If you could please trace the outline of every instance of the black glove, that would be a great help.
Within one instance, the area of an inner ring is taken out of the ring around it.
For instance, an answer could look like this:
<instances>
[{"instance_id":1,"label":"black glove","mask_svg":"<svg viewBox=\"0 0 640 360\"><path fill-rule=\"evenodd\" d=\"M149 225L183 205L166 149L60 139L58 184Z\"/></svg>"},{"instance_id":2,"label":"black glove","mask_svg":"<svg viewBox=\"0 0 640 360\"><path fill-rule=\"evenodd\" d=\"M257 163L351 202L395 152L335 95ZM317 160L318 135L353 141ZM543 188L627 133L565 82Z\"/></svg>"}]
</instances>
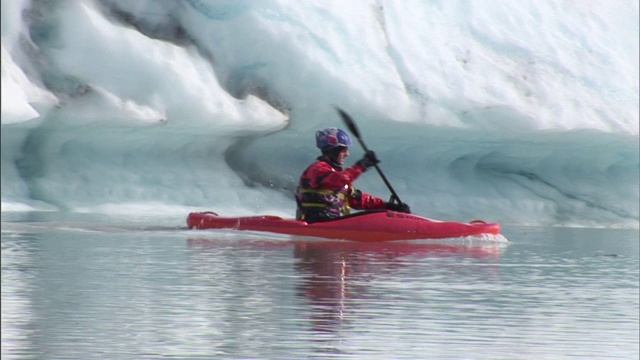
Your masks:
<instances>
[{"instance_id":1,"label":"black glove","mask_svg":"<svg viewBox=\"0 0 640 360\"><path fill-rule=\"evenodd\" d=\"M386 209L394 211L406 213L410 214L411 212L410 206L405 203L401 203L399 204L396 202L389 202L387 203L386 204Z\"/></svg>"},{"instance_id":2,"label":"black glove","mask_svg":"<svg viewBox=\"0 0 640 360\"><path fill-rule=\"evenodd\" d=\"M365 153L365 154L363 158L356 163L356 164L361 166L362 167L366 170L370 167L374 166L380 162L377 158L375 152L370 150Z\"/></svg>"}]
</instances>

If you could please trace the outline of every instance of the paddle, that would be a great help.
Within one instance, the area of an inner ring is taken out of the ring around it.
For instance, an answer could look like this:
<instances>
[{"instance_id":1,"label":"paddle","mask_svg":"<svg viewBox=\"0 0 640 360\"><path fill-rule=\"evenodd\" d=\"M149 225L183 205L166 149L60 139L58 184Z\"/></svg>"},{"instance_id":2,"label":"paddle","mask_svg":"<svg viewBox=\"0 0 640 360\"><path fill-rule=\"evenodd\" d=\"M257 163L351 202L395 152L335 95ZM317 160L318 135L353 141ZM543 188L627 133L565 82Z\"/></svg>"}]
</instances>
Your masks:
<instances>
[{"instance_id":1,"label":"paddle","mask_svg":"<svg viewBox=\"0 0 640 360\"><path fill-rule=\"evenodd\" d=\"M351 117L344 111L338 107L335 107L336 111L338 112L341 117L343 121L349 129L352 134L357 138L365 152L370 151L362 139L359 131L355 123ZM375 168L388 188L392 194L392 201L396 201L400 206L402 203L400 199L395 191L378 165L376 163Z\"/></svg>"}]
</instances>

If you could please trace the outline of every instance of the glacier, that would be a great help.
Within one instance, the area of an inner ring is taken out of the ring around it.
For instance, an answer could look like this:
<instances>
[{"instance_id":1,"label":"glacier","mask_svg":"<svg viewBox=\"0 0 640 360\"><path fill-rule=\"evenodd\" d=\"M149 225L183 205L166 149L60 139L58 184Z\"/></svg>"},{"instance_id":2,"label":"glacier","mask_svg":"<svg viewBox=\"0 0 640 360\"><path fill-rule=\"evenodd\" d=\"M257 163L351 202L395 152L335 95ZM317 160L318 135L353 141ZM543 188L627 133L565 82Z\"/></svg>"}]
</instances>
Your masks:
<instances>
[{"instance_id":1,"label":"glacier","mask_svg":"<svg viewBox=\"0 0 640 360\"><path fill-rule=\"evenodd\" d=\"M541 1L313 0L155 0L2 0L2 76L1 187L3 213L42 211L150 216L183 221L189 211L211 210L228 215L272 214L290 217L296 212L293 195L300 173L319 154L313 143L316 129L342 125L333 107L338 106L353 116L367 145L379 155L381 168L398 194L417 214L433 218L466 221L479 218L504 224L638 228L640 207L639 82L639 6L637 0L595 1ZM358 188L383 198L390 193L376 173L370 170L355 183ZM346 163L354 163L364 153L356 142Z\"/></svg>"}]
</instances>

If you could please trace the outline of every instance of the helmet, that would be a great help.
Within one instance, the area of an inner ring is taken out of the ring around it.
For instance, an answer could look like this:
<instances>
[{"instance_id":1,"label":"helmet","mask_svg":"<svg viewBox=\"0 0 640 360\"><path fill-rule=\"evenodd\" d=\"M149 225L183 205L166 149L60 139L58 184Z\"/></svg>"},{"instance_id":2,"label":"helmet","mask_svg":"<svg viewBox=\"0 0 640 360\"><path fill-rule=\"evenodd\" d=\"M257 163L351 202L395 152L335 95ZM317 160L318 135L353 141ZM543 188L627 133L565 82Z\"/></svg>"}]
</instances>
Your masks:
<instances>
[{"instance_id":1,"label":"helmet","mask_svg":"<svg viewBox=\"0 0 640 360\"><path fill-rule=\"evenodd\" d=\"M339 147L341 146L346 147L351 147L351 139L349 135L344 131L340 129L336 128L325 128L327 129L316 131L316 146L321 150Z\"/></svg>"}]
</instances>

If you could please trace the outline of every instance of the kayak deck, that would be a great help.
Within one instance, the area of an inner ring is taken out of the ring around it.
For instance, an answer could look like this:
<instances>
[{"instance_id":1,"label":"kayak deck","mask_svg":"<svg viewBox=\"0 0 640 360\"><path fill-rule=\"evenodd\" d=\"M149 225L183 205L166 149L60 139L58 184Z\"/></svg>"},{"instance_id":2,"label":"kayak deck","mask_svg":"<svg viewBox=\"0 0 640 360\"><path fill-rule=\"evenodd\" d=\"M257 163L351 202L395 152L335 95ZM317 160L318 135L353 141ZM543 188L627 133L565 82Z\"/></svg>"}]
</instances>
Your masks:
<instances>
[{"instance_id":1,"label":"kayak deck","mask_svg":"<svg viewBox=\"0 0 640 360\"><path fill-rule=\"evenodd\" d=\"M320 221L311 223L269 215L242 217L222 217L213 212L193 212L188 215L187 224L190 229L229 229L251 231L259 231L301 236L369 242L400 240L433 239L455 238L488 234L500 235L500 225L496 223L489 223L479 220L475 220L468 223L434 220L414 215L391 211L382 210L362 212L329 221Z\"/></svg>"}]
</instances>

